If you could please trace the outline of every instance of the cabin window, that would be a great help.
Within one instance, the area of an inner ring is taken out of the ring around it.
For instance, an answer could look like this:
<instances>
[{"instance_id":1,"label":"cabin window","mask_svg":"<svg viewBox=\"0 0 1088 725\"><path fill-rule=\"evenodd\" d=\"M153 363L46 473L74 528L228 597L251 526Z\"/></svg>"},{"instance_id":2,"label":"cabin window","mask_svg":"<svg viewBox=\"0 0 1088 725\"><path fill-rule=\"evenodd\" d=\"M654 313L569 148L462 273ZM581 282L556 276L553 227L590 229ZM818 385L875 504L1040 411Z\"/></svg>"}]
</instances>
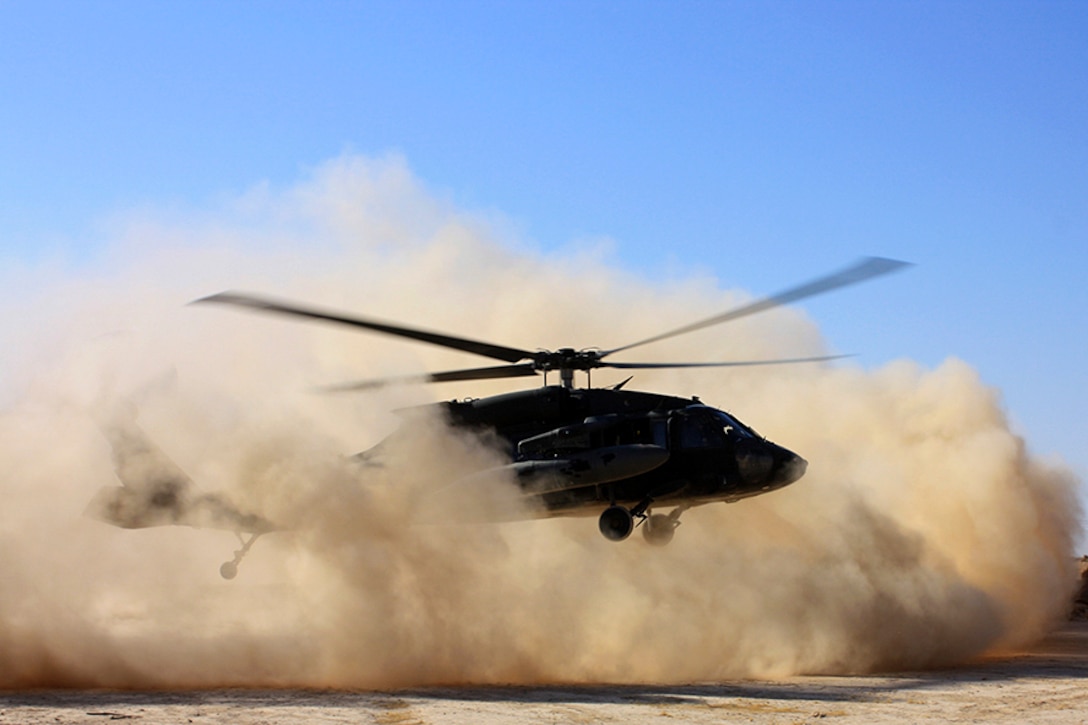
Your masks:
<instances>
[{"instance_id":1,"label":"cabin window","mask_svg":"<svg viewBox=\"0 0 1088 725\"><path fill-rule=\"evenodd\" d=\"M667 435L664 421L652 421L641 417L623 422L603 432L601 438L601 445L608 445L655 444L666 448Z\"/></svg>"},{"instance_id":2,"label":"cabin window","mask_svg":"<svg viewBox=\"0 0 1088 725\"><path fill-rule=\"evenodd\" d=\"M652 422L652 442L653 444L663 448L668 448L667 424L665 420L656 420Z\"/></svg>"}]
</instances>

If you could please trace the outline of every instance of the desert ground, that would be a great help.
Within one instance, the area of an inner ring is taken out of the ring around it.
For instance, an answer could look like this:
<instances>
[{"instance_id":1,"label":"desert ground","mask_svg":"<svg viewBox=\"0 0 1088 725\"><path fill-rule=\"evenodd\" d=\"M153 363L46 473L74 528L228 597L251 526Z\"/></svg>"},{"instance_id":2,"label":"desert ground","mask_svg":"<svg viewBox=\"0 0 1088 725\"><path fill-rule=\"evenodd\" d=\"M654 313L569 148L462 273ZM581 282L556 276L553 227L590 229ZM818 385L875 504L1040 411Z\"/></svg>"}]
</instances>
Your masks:
<instances>
[{"instance_id":1,"label":"desert ground","mask_svg":"<svg viewBox=\"0 0 1088 725\"><path fill-rule=\"evenodd\" d=\"M1027 651L944 670L849 677L795 677L777 681L744 680L682 685L557 685L545 687L449 687L380 692L290 690L214 690L161 692L61 691L0 692L0 723L99 723L123 719L158 723L376 723L380 724L453 723L480 724L520 722L579 723L637 722L850 723L895 722L1088 723L1088 621L1070 622Z\"/></svg>"}]
</instances>

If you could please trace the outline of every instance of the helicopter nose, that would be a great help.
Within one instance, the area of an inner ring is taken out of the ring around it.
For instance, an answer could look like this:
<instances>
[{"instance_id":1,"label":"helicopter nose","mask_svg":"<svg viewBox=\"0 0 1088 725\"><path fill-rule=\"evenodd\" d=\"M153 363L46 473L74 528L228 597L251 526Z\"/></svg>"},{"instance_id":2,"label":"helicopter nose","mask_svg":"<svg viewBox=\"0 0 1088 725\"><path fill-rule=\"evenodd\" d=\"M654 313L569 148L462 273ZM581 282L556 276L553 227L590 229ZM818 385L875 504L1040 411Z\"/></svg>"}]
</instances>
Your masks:
<instances>
[{"instance_id":1,"label":"helicopter nose","mask_svg":"<svg viewBox=\"0 0 1088 725\"><path fill-rule=\"evenodd\" d=\"M776 453L776 463L772 473L773 482L775 487L782 487L790 484L800 479L805 473L807 469L807 461L800 456L784 448L780 448Z\"/></svg>"}]
</instances>

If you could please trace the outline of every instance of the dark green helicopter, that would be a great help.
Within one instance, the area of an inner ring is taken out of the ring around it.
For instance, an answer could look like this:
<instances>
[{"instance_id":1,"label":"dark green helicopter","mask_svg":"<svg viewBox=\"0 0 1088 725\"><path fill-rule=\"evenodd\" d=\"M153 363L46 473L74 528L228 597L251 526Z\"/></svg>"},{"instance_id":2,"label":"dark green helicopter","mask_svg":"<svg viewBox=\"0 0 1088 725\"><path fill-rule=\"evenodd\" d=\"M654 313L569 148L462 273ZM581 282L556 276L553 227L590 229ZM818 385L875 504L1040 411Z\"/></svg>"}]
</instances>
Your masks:
<instances>
[{"instance_id":1,"label":"dark green helicopter","mask_svg":"<svg viewBox=\"0 0 1088 725\"><path fill-rule=\"evenodd\" d=\"M802 478L808 463L796 454L764 438L734 416L694 399L622 389L628 380L608 388L574 387L574 372L604 368L623 370L744 366L827 361L841 356L755 361L666 363L615 362L605 358L631 349L723 323L883 275L905 267L908 263L882 258L865 258L845 269L700 321L613 349L528 351L322 310L250 294L227 292L196 300L340 324L441 346L502 361L503 365L357 382L326 388L338 391L362 390L397 383L462 381L544 375L544 387L477 399L457 400L434 404L453 428L491 434L505 450L509 464L473 475L452 485L469 485L479 477L503 474L516 485L538 516L599 515L599 531L611 541L624 541L640 523L647 542L657 545L668 544L686 508L716 501L731 502L782 488ZM217 494L197 494L191 481L131 424L108 432L122 486L101 490L88 512L126 529L168 524L223 528L236 531L244 545L220 570L224 577L233 578L239 562L258 536L278 528L262 517L241 512ZM355 456L363 464L378 464L383 444ZM549 373L558 373L560 385L547 385Z\"/></svg>"}]
</instances>

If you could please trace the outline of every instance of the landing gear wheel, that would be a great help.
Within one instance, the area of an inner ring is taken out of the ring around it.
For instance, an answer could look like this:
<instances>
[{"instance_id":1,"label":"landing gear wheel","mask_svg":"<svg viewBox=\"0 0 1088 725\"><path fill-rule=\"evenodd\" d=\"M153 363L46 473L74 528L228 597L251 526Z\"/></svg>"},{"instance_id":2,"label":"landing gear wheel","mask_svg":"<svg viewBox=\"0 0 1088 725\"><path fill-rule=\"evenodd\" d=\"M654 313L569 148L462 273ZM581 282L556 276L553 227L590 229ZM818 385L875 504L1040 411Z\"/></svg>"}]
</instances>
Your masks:
<instances>
[{"instance_id":1,"label":"landing gear wheel","mask_svg":"<svg viewBox=\"0 0 1088 725\"><path fill-rule=\"evenodd\" d=\"M222 564L219 571L222 577L227 580L233 580L237 575L239 565L255 541L261 536L263 532L253 533L247 541L240 533L235 532L242 544L242 548L234 552L234 559Z\"/></svg>"},{"instance_id":2,"label":"landing gear wheel","mask_svg":"<svg viewBox=\"0 0 1088 725\"><path fill-rule=\"evenodd\" d=\"M669 515L665 514L652 514L648 518L642 528L645 541L650 544L656 546L663 546L668 544L673 538L675 530L679 522Z\"/></svg>"},{"instance_id":3,"label":"landing gear wheel","mask_svg":"<svg viewBox=\"0 0 1088 725\"><path fill-rule=\"evenodd\" d=\"M631 512L623 506L612 505L601 514L599 521L599 529L603 536L612 541L622 541L630 535L634 528L634 519Z\"/></svg>"}]
</instances>

